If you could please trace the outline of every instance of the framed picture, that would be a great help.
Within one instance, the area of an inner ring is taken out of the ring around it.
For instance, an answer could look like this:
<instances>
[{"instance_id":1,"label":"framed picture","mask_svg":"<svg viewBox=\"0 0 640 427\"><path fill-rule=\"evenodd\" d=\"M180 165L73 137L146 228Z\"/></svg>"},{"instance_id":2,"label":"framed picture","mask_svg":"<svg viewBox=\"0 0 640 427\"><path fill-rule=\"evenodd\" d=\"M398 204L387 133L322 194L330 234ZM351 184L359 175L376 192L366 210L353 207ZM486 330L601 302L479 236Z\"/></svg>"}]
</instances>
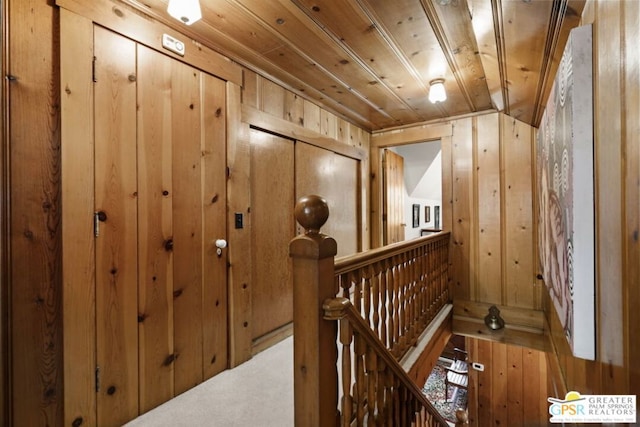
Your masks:
<instances>
[{"instance_id":1,"label":"framed picture","mask_svg":"<svg viewBox=\"0 0 640 427\"><path fill-rule=\"evenodd\" d=\"M567 42L537 135L537 160L538 252L542 276L563 328L567 340L575 356L583 359L596 360L596 273L594 267L595 252L594 171L592 33L591 25L574 28Z\"/></svg>"},{"instance_id":2,"label":"framed picture","mask_svg":"<svg viewBox=\"0 0 640 427\"><path fill-rule=\"evenodd\" d=\"M440 206L434 206L434 228L436 229L440 229Z\"/></svg>"},{"instance_id":3,"label":"framed picture","mask_svg":"<svg viewBox=\"0 0 640 427\"><path fill-rule=\"evenodd\" d=\"M430 206L425 206L425 223L429 223L431 221L430 214Z\"/></svg>"},{"instance_id":4,"label":"framed picture","mask_svg":"<svg viewBox=\"0 0 640 427\"><path fill-rule=\"evenodd\" d=\"M413 204L412 207L412 227L415 228L419 227L419 219L420 205L418 204Z\"/></svg>"}]
</instances>

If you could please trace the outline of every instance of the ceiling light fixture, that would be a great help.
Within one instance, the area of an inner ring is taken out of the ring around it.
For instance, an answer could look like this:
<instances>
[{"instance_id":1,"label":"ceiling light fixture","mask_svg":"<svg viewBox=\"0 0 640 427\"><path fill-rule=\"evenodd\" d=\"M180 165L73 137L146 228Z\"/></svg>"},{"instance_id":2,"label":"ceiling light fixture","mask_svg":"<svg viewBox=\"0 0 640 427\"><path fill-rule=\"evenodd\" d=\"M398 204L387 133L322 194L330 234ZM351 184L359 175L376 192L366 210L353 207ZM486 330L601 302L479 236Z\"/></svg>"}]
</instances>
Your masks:
<instances>
[{"instance_id":1,"label":"ceiling light fixture","mask_svg":"<svg viewBox=\"0 0 640 427\"><path fill-rule=\"evenodd\" d=\"M444 85L444 79L435 79L430 82L430 86L428 98L431 103L442 102L447 99L446 93Z\"/></svg>"},{"instance_id":2,"label":"ceiling light fixture","mask_svg":"<svg viewBox=\"0 0 640 427\"><path fill-rule=\"evenodd\" d=\"M168 8L167 11L171 16L187 25L190 25L202 18L199 0L169 0Z\"/></svg>"}]
</instances>

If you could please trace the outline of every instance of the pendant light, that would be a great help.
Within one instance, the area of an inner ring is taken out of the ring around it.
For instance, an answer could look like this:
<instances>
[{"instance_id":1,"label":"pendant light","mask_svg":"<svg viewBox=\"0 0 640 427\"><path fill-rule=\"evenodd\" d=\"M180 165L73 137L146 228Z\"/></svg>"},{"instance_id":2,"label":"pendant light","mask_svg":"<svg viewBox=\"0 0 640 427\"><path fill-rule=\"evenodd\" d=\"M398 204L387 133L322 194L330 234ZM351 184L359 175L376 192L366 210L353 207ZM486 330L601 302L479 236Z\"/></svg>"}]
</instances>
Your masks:
<instances>
[{"instance_id":1,"label":"pendant light","mask_svg":"<svg viewBox=\"0 0 640 427\"><path fill-rule=\"evenodd\" d=\"M169 0L168 8L167 11L171 16L187 25L190 25L202 18L199 0Z\"/></svg>"}]
</instances>

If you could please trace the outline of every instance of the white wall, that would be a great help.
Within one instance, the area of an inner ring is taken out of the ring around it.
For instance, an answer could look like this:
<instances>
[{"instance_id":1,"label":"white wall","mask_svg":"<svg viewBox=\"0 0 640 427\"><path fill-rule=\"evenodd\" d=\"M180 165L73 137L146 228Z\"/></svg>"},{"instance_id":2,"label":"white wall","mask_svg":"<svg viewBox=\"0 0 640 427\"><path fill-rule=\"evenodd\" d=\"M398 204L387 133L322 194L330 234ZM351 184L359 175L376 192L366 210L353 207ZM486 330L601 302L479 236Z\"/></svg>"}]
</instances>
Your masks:
<instances>
[{"instance_id":1,"label":"white wall","mask_svg":"<svg viewBox=\"0 0 640 427\"><path fill-rule=\"evenodd\" d=\"M430 141L432 142L419 143L402 146L393 147L393 151L400 155L404 158L405 194L405 236L406 240L419 237L421 228L434 228L434 206L440 206L440 222L442 218L442 180L441 147L440 141ZM419 224L418 228L413 228L412 209L413 204L419 204ZM430 206L431 217L429 222L425 222L425 206Z\"/></svg>"}]
</instances>

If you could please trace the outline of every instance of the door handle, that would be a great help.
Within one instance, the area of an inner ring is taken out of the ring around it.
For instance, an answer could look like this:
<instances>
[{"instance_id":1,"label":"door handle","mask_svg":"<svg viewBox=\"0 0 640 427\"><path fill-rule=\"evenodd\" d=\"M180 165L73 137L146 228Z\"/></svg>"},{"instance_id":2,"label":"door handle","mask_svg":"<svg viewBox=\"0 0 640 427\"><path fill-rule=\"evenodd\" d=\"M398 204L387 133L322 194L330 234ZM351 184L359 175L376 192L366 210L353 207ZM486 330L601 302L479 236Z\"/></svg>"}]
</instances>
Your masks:
<instances>
[{"instance_id":1,"label":"door handle","mask_svg":"<svg viewBox=\"0 0 640 427\"><path fill-rule=\"evenodd\" d=\"M222 249L223 249L227 247L227 241L224 239L218 239L215 241L215 245L217 249L216 252L218 256L219 257L220 257L222 253Z\"/></svg>"}]
</instances>

